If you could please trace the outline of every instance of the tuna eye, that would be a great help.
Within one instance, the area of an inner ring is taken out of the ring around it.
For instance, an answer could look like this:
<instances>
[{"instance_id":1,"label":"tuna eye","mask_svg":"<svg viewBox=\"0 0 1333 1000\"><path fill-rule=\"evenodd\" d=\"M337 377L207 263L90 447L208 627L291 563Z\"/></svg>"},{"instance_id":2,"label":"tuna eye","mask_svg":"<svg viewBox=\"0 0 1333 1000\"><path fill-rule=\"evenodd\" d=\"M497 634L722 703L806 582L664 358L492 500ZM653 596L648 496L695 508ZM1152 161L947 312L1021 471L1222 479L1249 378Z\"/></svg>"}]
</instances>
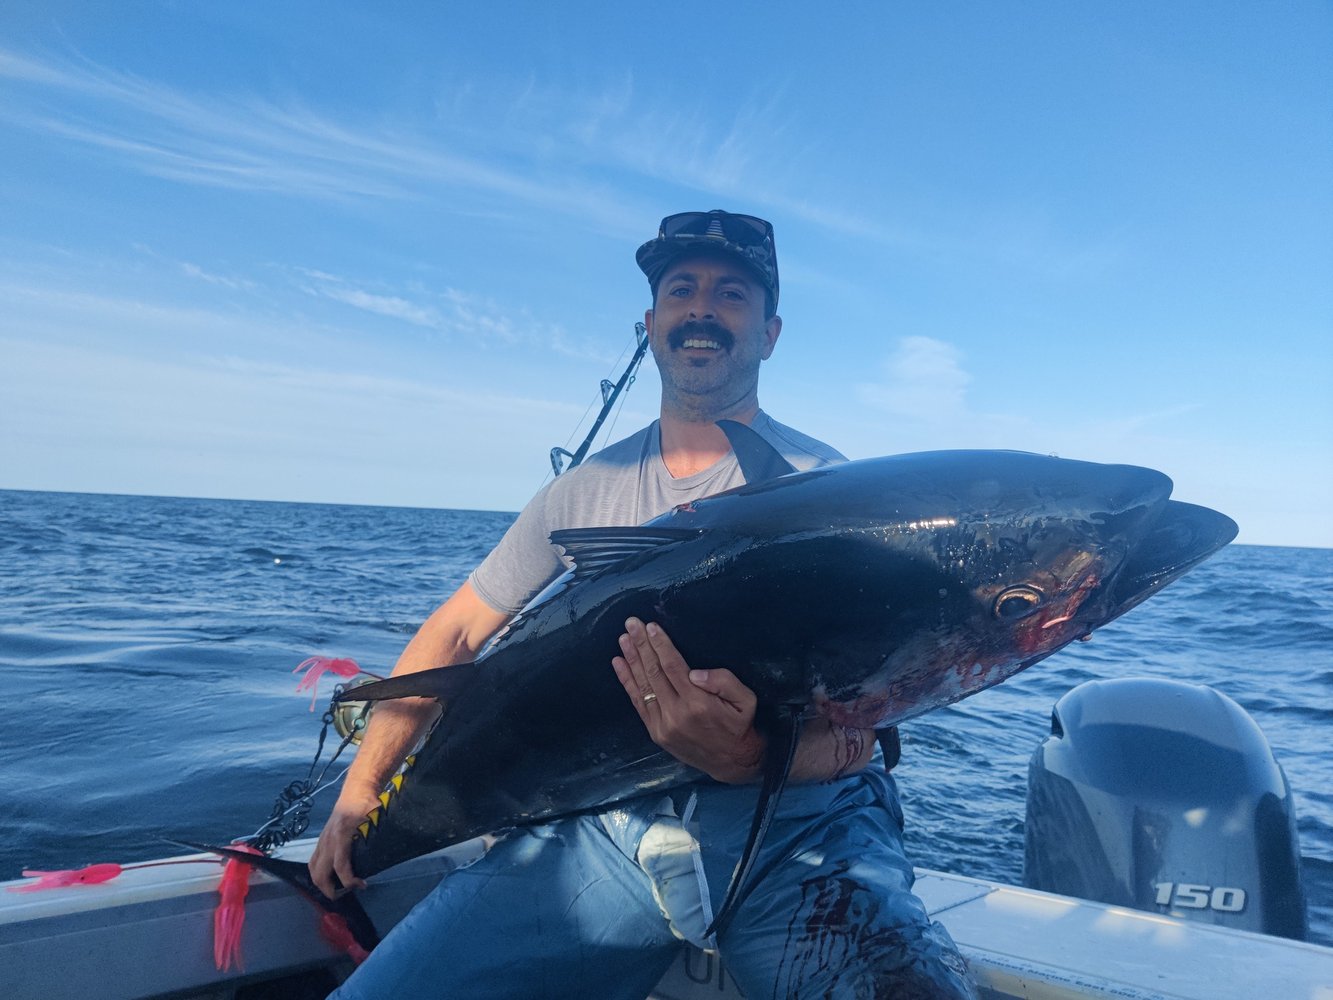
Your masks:
<instances>
[{"instance_id":1,"label":"tuna eye","mask_svg":"<svg viewBox=\"0 0 1333 1000\"><path fill-rule=\"evenodd\" d=\"M1039 609L1045 601L1044 595L1038 590L1029 586L1021 585L1006 589L997 596L994 603L993 610L996 617L1004 621L1018 621Z\"/></svg>"}]
</instances>

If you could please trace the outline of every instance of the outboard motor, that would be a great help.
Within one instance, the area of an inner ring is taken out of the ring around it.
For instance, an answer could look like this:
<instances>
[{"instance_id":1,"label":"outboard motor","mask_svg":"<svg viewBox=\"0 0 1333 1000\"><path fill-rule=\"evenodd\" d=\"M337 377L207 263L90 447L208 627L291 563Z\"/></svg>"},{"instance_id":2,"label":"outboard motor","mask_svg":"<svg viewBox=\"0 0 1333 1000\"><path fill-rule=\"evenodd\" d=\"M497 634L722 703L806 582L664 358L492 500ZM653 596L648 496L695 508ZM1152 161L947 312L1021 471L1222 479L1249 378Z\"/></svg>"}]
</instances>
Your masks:
<instances>
[{"instance_id":1,"label":"outboard motor","mask_svg":"<svg viewBox=\"0 0 1333 1000\"><path fill-rule=\"evenodd\" d=\"M1138 678L1087 682L1068 692L1053 707L1051 735L1037 749L1030 762L1026 820L1024 882L1028 887L1199 921L1304 940L1308 925L1294 812L1288 782L1259 727L1237 703L1211 688L1165 680Z\"/></svg>"}]
</instances>

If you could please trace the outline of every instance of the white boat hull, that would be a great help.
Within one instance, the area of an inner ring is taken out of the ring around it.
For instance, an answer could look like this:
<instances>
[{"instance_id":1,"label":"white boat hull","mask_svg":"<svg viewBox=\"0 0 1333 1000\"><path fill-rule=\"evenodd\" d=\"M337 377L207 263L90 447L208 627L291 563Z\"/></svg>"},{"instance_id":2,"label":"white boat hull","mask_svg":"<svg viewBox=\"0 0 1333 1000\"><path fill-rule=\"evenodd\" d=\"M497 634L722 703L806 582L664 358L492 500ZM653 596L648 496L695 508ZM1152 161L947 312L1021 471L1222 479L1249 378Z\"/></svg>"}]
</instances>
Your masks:
<instances>
[{"instance_id":1,"label":"white boat hull","mask_svg":"<svg viewBox=\"0 0 1333 1000\"><path fill-rule=\"evenodd\" d=\"M1333 948L1201 924L965 877L919 869L917 891L931 913L947 927L970 964L984 997L1032 1000L1200 1000L1270 998L1286 1000L1333 1000ZM214 863L129 870L112 882L31 893L0 892L0 964L6 996L14 998L134 1000L161 995L227 998L241 984L331 966L339 977L351 969L318 934L316 909L282 883L257 873L247 902L243 973L220 973L213 964L212 923L220 868ZM363 895L364 906L380 928L393 925L460 860L480 849L475 841L409 863L377 877ZM654 1000L723 1000L741 997L718 957L685 949L654 992ZM314 842L291 844L283 856L305 857Z\"/></svg>"}]
</instances>

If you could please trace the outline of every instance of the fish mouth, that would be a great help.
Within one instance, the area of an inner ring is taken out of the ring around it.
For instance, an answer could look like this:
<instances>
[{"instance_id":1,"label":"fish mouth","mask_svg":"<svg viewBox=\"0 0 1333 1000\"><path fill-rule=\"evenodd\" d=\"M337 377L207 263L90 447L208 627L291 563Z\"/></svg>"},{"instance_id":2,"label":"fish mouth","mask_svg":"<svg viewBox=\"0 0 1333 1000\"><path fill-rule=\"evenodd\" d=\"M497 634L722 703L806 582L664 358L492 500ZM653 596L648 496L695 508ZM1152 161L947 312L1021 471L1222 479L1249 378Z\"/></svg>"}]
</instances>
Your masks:
<instances>
[{"instance_id":1,"label":"fish mouth","mask_svg":"<svg viewBox=\"0 0 1333 1000\"><path fill-rule=\"evenodd\" d=\"M1238 532L1238 526L1231 518L1208 508L1173 500L1165 503L1156 522L1127 558L1111 588L1108 621L1120 616L1187 572L1233 540Z\"/></svg>"},{"instance_id":2,"label":"fish mouth","mask_svg":"<svg viewBox=\"0 0 1333 1000\"><path fill-rule=\"evenodd\" d=\"M717 323L704 321L684 322L670 332L668 339L668 343L672 350L730 351L734 345L734 337L729 330Z\"/></svg>"}]
</instances>

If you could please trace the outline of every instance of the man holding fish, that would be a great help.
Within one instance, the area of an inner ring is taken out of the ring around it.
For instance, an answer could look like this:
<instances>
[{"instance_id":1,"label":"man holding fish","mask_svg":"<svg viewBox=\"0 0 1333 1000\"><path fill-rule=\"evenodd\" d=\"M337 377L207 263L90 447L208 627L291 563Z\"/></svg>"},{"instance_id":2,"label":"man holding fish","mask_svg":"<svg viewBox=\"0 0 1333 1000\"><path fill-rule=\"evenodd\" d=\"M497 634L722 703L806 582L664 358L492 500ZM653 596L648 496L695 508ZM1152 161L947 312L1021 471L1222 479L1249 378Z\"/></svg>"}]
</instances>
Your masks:
<instances>
[{"instance_id":1,"label":"man holding fish","mask_svg":"<svg viewBox=\"0 0 1333 1000\"><path fill-rule=\"evenodd\" d=\"M383 942L336 996L490 997L573 996L643 998L677 955L682 939L717 952L748 997L974 997L959 952L911 892L913 874L901 843L902 816L892 778L876 758L875 733L812 719L801 731L787 787L753 870L762 876L725 926L711 927L748 833L768 742L755 723L756 697L722 663L687 664L659 625L630 618L610 664L656 745L712 779L635 799L603 812L513 830L473 864L451 873ZM673 508L746 482L719 419L746 423L798 471L843 460L835 450L776 422L758 407L758 375L779 339L778 274L772 227L762 219L715 210L670 215L636 255L654 296L644 321L663 387L659 420L557 478L530 502L493 552L417 632L398 661L394 675L475 660L491 637L567 566L548 536L556 529L637 525ZM433 699L381 701L310 863L311 876L325 893L362 884L352 873L350 844L357 827L379 802L380 791L438 715Z\"/></svg>"}]
</instances>

